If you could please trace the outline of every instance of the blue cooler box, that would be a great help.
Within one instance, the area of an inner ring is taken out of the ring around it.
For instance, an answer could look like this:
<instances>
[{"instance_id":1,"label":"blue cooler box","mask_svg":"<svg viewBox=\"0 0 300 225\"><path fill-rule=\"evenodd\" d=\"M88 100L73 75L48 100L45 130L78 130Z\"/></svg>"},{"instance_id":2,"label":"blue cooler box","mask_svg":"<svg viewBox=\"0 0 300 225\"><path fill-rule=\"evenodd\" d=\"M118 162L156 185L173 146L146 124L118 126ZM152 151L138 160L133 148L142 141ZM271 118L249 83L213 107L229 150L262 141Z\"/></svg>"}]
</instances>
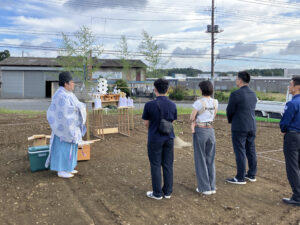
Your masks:
<instances>
[{"instance_id":1,"label":"blue cooler box","mask_svg":"<svg viewBox=\"0 0 300 225\"><path fill-rule=\"evenodd\" d=\"M44 145L42 146L37 146L29 147L28 149L28 153L30 164L30 168L32 172L43 170L47 170L49 168L45 168L45 163L49 154L49 145Z\"/></svg>"}]
</instances>

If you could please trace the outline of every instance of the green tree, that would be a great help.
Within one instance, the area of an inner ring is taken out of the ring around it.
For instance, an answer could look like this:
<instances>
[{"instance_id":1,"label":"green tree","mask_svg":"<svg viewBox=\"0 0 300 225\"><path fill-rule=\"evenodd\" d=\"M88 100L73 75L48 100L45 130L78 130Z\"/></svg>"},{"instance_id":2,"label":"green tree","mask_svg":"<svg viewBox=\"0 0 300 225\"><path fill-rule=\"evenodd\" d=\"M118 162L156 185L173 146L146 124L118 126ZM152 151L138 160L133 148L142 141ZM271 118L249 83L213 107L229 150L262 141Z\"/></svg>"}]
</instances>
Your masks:
<instances>
[{"instance_id":1,"label":"green tree","mask_svg":"<svg viewBox=\"0 0 300 225\"><path fill-rule=\"evenodd\" d=\"M1 61L9 57L10 57L10 52L7 50L3 50L5 51L0 52L0 61Z\"/></svg>"},{"instance_id":2,"label":"green tree","mask_svg":"<svg viewBox=\"0 0 300 225\"><path fill-rule=\"evenodd\" d=\"M116 81L114 87L118 87L116 88L119 89L123 92L127 94L125 95L128 96L130 95L130 92L126 81L122 79L120 79Z\"/></svg>"},{"instance_id":3,"label":"green tree","mask_svg":"<svg viewBox=\"0 0 300 225\"><path fill-rule=\"evenodd\" d=\"M125 75L126 76L126 80L132 80L131 68L132 66L129 60L131 59L128 49L128 45L126 37L123 35L122 34L121 39L119 45L118 44L117 48L120 53L119 59L121 60L121 63L123 67L123 71L122 71Z\"/></svg>"},{"instance_id":4,"label":"green tree","mask_svg":"<svg viewBox=\"0 0 300 225\"><path fill-rule=\"evenodd\" d=\"M162 77L163 75L158 72L158 66L163 66L168 63L169 60L163 61L162 58L162 49L156 41L144 30L142 31L143 39L139 46L139 50L141 54L145 57L145 61L146 60L148 65L147 68L147 76L150 77Z\"/></svg>"},{"instance_id":5,"label":"green tree","mask_svg":"<svg viewBox=\"0 0 300 225\"><path fill-rule=\"evenodd\" d=\"M59 51L59 55L60 55L57 59L58 63L62 66L64 70L72 72L74 76L78 77L81 81L85 83L85 85L89 85L89 78L88 73L99 70L100 66L99 57L103 51L101 45L97 45L97 40L90 29L90 28L83 26L78 31L74 33L74 37L70 38L69 36L62 32L62 45Z\"/></svg>"}]
</instances>

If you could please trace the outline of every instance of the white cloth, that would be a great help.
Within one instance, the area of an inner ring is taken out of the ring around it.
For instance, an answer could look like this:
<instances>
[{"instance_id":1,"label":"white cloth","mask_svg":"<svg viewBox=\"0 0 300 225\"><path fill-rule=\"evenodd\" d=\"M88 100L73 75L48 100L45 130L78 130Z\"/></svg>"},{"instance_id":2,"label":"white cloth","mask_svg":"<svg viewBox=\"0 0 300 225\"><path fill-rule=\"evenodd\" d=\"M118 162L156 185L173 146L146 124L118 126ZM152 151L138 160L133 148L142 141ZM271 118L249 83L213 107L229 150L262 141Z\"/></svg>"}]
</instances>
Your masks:
<instances>
[{"instance_id":1,"label":"white cloth","mask_svg":"<svg viewBox=\"0 0 300 225\"><path fill-rule=\"evenodd\" d=\"M203 105L201 101L204 101L206 105L205 107L205 111L200 115L197 115L196 122L202 123L205 122L211 122L214 120L214 116L215 112L218 108L218 101L214 99L212 98L207 98L203 97L205 98L201 98L201 100L198 100L194 102L193 107L195 109L198 111L199 111L202 109ZM214 104L214 100L216 101L216 108L215 110Z\"/></svg>"},{"instance_id":2,"label":"white cloth","mask_svg":"<svg viewBox=\"0 0 300 225\"><path fill-rule=\"evenodd\" d=\"M82 141L82 137L85 133L86 129L85 127L86 117L86 105L78 100L76 96L70 91L67 91L64 87L60 87L55 93L53 97L50 105L47 112L47 119L52 130L51 138L50 143L49 156L46 162L46 167L48 167L50 162L51 148L54 135L60 138L60 140L68 143L77 144Z\"/></svg>"}]
</instances>

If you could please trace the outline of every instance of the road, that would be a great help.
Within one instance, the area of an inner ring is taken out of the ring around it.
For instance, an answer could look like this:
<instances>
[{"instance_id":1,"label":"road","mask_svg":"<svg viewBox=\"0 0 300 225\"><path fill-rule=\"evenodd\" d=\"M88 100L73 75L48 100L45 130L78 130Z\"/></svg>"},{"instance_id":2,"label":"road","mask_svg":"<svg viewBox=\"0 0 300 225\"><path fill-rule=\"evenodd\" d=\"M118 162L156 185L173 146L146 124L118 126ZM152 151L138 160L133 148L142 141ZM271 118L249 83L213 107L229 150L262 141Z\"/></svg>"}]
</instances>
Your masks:
<instances>
[{"instance_id":1,"label":"road","mask_svg":"<svg viewBox=\"0 0 300 225\"><path fill-rule=\"evenodd\" d=\"M0 108L3 108L13 110L25 110L42 111L46 111L51 103L51 99L0 99ZM135 105L134 103L136 109L142 109L147 101L149 101L149 99L142 98L140 102L139 99L135 101ZM188 108L192 107L193 102L176 102L177 107ZM219 110L223 111L227 110L226 109L227 104L220 104L219 106Z\"/></svg>"}]
</instances>

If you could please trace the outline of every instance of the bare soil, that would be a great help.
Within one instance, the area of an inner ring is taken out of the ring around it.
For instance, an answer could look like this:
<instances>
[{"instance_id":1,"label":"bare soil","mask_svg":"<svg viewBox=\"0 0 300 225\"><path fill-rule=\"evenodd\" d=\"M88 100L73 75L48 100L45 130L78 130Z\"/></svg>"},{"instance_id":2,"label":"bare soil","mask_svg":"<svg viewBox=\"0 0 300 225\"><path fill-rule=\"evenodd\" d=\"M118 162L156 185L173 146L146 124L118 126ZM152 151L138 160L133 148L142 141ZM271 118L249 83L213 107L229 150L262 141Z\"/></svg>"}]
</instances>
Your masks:
<instances>
[{"instance_id":1,"label":"bare soil","mask_svg":"<svg viewBox=\"0 0 300 225\"><path fill-rule=\"evenodd\" d=\"M292 207L282 203L281 198L291 196L291 190L286 177L284 159L282 151L282 137L277 124L258 123L256 144L258 155L258 167L257 182L244 185L236 185L225 183L225 179L236 174L235 160L231 142L230 127L224 117L218 117L215 124L215 129L217 141L216 166L217 176L217 194L209 196L203 196L195 192L196 184L192 147L187 147L175 150L174 175L174 191L171 199L164 199L159 201L147 198L145 194L151 187L150 173L146 147L147 137L147 132L143 125L139 115L135 119L135 128L128 137L117 134L105 136L105 140L93 144L91 148L91 160L78 163L79 174L71 179L59 179L53 171L30 172L27 152L28 144L27 137L36 134L50 134L50 129L44 115L32 116L1 114L0 119L0 144L1 150L0 173L0 224L76 224L80 225L91 224L196 224L300 224L300 207ZM188 116L181 116L179 120L183 131L179 136L185 141L192 142L192 135L189 127Z\"/></svg>"}]
</instances>

